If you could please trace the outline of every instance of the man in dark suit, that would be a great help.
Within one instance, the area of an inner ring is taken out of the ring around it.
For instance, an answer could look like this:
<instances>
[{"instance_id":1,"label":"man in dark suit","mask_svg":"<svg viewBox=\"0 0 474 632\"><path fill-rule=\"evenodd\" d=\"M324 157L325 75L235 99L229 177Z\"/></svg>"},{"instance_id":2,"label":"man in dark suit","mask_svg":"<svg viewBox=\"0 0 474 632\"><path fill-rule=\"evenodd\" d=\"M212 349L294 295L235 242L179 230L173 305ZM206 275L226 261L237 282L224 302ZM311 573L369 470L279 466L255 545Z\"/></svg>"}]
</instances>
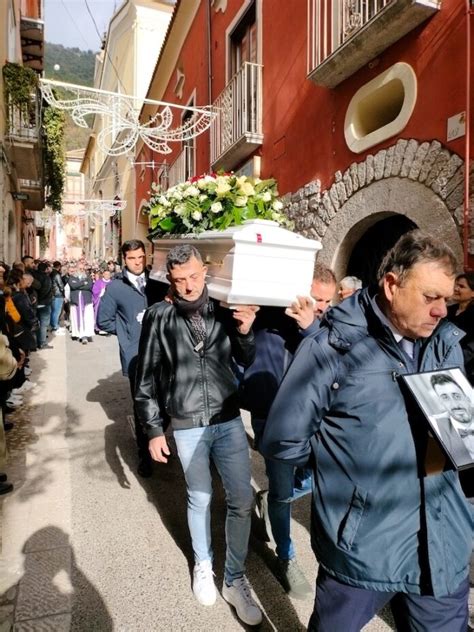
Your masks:
<instances>
[{"instance_id":1,"label":"man in dark suit","mask_svg":"<svg viewBox=\"0 0 474 632\"><path fill-rule=\"evenodd\" d=\"M474 421L473 408L469 398L464 392L459 384L447 373L437 373L431 376L431 384L444 409L450 415L436 419L440 436L448 451L454 450L453 457L457 454L463 463L457 462L458 466L464 463L468 463L474 459Z\"/></svg>"},{"instance_id":2,"label":"man in dark suit","mask_svg":"<svg viewBox=\"0 0 474 632\"><path fill-rule=\"evenodd\" d=\"M101 300L97 317L97 324L101 331L117 335L119 345L122 374L129 378L132 398L135 392L135 374L142 319L146 309L155 302L162 299L167 290L167 286L159 293L157 286L161 284L149 280L146 264L145 246L142 241L134 239L123 243L121 247L122 256L125 264L121 274L117 274L108 286ZM143 477L150 477L152 473L152 461L148 448L148 438L144 432L141 424L137 422L135 415L135 427L139 461L137 469L138 474Z\"/></svg>"}]
</instances>

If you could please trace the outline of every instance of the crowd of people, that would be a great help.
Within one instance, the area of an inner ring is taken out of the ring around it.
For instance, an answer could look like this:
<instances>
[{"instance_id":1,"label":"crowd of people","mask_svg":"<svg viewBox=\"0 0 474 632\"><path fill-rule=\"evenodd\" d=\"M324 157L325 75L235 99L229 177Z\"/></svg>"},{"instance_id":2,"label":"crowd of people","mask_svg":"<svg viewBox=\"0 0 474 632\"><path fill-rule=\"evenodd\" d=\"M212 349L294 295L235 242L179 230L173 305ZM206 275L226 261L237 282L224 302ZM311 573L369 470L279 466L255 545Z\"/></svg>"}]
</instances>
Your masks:
<instances>
[{"instance_id":1,"label":"crowd of people","mask_svg":"<svg viewBox=\"0 0 474 632\"><path fill-rule=\"evenodd\" d=\"M287 308L242 305L231 311L207 296L206 267L197 248L179 244L167 254L168 287L150 280L142 241L125 241L121 250L123 269L110 262L94 269L84 259L65 265L23 258L21 265L3 266L4 348L0 340L0 366L4 413L17 405L23 389L33 388L28 363L31 352L48 348L48 335L67 324L72 338L88 345L96 334L117 336L123 375L128 377L133 401L140 477L152 477L154 462L166 464L170 456L169 431L173 434L187 486L187 517L194 555L192 591L200 604L211 607L216 599L210 530L213 462L222 481L226 499L226 554L222 594L246 625L258 625L263 617L244 572L254 503L248 444L240 409L250 411L255 447L264 458L269 487L256 493L257 512L275 546L278 579L289 595L301 599L311 598L315 592L297 562L291 534L291 503L312 492L312 545L319 563L315 603L308 629L314 632L358 631L389 601L399 630L465 632L468 628L469 561L472 547L474 517L472 468L459 475L409 397L400 378L404 375L461 368L474 385L474 274L455 274L457 263L449 247L419 230L404 235L383 258L375 285L363 288L360 279L349 275L339 281L328 267L317 264L308 296L300 296ZM451 414L469 442L474 436L473 404L468 412ZM432 387L442 400L461 388L447 376ZM12 490L5 475L1 474L0 493Z\"/></svg>"},{"instance_id":2,"label":"crowd of people","mask_svg":"<svg viewBox=\"0 0 474 632\"><path fill-rule=\"evenodd\" d=\"M24 404L24 395L35 387L30 364L31 353L51 348L48 338L55 335L64 335L69 330L71 338L85 344L92 342L94 334L106 334L98 329L96 319L98 308L107 284L121 270L114 261L90 264L84 259L68 262L37 260L26 254L23 258L10 264L0 261L0 403L2 414L0 429L0 495L12 492L13 486L4 471L6 451L5 433L11 430L14 424L9 419L9 414Z\"/></svg>"}]
</instances>

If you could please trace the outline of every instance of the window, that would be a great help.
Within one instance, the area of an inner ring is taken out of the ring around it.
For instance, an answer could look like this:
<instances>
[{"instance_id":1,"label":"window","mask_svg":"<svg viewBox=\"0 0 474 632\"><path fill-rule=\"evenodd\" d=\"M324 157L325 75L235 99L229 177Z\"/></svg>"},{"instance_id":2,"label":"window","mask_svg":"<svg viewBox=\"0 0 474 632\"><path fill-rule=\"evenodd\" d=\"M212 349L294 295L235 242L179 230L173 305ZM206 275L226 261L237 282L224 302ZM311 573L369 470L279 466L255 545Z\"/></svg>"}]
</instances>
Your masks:
<instances>
[{"instance_id":1,"label":"window","mask_svg":"<svg viewBox=\"0 0 474 632\"><path fill-rule=\"evenodd\" d=\"M195 137L183 141L184 161L184 180L187 180L195 175ZM195 113L191 110L186 110L182 117L182 124L184 127L188 121L190 123ZM188 105L193 108L194 105L194 101L191 101Z\"/></svg>"},{"instance_id":2,"label":"window","mask_svg":"<svg viewBox=\"0 0 474 632\"><path fill-rule=\"evenodd\" d=\"M346 142L351 151L355 153L360 153L377 144L401 132L408 122L415 106L417 97L417 78L411 66L400 61L360 88L353 97L346 112L344 130Z\"/></svg>"},{"instance_id":3,"label":"window","mask_svg":"<svg viewBox=\"0 0 474 632\"><path fill-rule=\"evenodd\" d=\"M256 12L255 0L250 5L233 31L230 36L230 72L229 77L232 77L241 67L244 62L257 63L257 35Z\"/></svg>"},{"instance_id":4,"label":"window","mask_svg":"<svg viewBox=\"0 0 474 632\"><path fill-rule=\"evenodd\" d=\"M161 167L159 168L156 180L157 179L160 187L160 191L163 192L167 190L169 186L169 166L167 163L163 163Z\"/></svg>"}]
</instances>

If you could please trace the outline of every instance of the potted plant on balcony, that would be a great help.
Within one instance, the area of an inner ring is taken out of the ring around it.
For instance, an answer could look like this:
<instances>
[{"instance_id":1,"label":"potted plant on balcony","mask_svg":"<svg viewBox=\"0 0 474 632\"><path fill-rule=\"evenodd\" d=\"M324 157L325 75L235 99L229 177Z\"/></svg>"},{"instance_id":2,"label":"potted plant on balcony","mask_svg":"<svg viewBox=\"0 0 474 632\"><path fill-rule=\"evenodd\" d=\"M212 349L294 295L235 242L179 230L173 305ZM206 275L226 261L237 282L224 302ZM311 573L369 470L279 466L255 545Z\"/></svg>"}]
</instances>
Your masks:
<instances>
[{"instance_id":1,"label":"potted plant on balcony","mask_svg":"<svg viewBox=\"0 0 474 632\"><path fill-rule=\"evenodd\" d=\"M275 179L260 180L233 174L216 174L212 173L191 179L161 192L159 186L152 184L152 193L146 210L149 214L150 230L148 237L154 242L154 261L152 277L161 281L166 281L165 255L178 239L193 240L208 268L208 288L210 296L230 304L249 303L264 305L289 305L298 294L309 294L316 251L321 247L319 243L291 232L293 225L283 213L283 205L279 198Z\"/></svg>"},{"instance_id":2,"label":"potted plant on balcony","mask_svg":"<svg viewBox=\"0 0 474 632\"><path fill-rule=\"evenodd\" d=\"M36 103L32 98L32 94L35 94L38 86L38 76L36 72L30 68L16 63L6 62L2 70L4 85L4 96L6 107L6 118L7 128L16 122L18 126L28 126L31 119L34 119L36 111ZM14 121L17 110L22 120L20 121Z\"/></svg>"}]
</instances>

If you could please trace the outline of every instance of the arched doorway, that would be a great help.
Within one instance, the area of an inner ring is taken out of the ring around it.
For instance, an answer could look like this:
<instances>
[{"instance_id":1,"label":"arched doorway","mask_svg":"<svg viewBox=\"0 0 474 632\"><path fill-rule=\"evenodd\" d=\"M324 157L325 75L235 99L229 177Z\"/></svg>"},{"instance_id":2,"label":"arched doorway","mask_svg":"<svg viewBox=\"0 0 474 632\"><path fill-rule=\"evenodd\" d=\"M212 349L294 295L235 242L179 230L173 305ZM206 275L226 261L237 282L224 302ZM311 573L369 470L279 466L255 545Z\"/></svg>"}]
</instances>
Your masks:
<instances>
[{"instance_id":1,"label":"arched doorway","mask_svg":"<svg viewBox=\"0 0 474 632\"><path fill-rule=\"evenodd\" d=\"M382 219L373 225L366 231L355 245L350 256L347 268L347 274L361 279L364 286L375 282L377 277L377 272L382 259L386 252L395 244L399 237L411 230L417 228L416 224L405 216L399 215L395 215Z\"/></svg>"},{"instance_id":2,"label":"arched doorway","mask_svg":"<svg viewBox=\"0 0 474 632\"><path fill-rule=\"evenodd\" d=\"M416 227L430 233L446 242L453 250L461 262L462 258L462 244L458 228L449 209L441 198L431 189L419 182L414 182L407 178L388 178L381 181L377 181L353 194L340 208L330 223L321 241L323 247L318 256L319 261L331 267L339 279L350 273L349 269L368 278L373 277L376 257L381 255L381 250L389 248L390 232L394 231L391 238L394 244L400 235ZM353 252L368 232L368 236L353 257ZM363 263L364 258L371 260L364 270Z\"/></svg>"}]
</instances>

